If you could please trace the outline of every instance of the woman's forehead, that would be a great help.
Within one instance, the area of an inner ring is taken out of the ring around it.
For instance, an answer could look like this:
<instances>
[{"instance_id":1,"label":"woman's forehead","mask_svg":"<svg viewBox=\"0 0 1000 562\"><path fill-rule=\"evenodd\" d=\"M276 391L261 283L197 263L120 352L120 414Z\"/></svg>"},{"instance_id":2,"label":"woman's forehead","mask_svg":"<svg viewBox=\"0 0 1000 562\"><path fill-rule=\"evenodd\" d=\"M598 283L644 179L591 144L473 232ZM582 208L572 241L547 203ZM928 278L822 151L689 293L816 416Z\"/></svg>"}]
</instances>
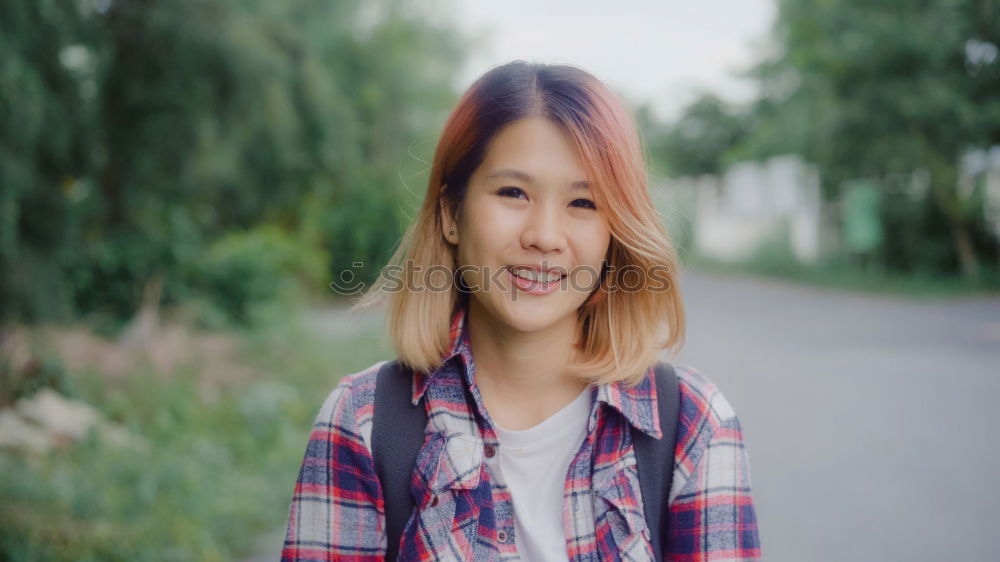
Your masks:
<instances>
[{"instance_id":1,"label":"woman's forehead","mask_svg":"<svg viewBox=\"0 0 1000 562\"><path fill-rule=\"evenodd\" d=\"M586 189L587 177L586 170L578 148L572 136L564 127L548 119L534 117L519 120L505 127L491 142L479 171L484 180L499 178L518 180L526 183L557 182L575 188Z\"/></svg>"}]
</instances>

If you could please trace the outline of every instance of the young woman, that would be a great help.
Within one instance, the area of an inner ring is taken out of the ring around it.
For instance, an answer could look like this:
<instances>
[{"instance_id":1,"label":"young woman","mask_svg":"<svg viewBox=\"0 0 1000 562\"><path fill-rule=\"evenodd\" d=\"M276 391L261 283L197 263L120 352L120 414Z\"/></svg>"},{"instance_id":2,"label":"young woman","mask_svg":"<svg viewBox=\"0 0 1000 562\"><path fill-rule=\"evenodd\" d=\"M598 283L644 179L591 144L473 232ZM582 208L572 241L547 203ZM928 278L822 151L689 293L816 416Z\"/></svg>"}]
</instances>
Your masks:
<instances>
[{"instance_id":1,"label":"young woman","mask_svg":"<svg viewBox=\"0 0 1000 562\"><path fill-rule=\"evenodd\" d=\"M465 93L447 121L433 161L426 198L387 272L363 300L389 299L389 329L400 363L412 381L412 403L426 408L427 422L412 473L413 509L397 544L387 545L385 496L373 463L372 434L376 379L383 362L342 379L323 404L313 430L291 504L283 560L379 560L398 550L400 560L653 560L652 537L666 535L663 560L752 560L760 557L747 457L737 416L715 385L692 368L675 367L680 410L675 423L674 462L664 530L647 527L632 432L661 438L654 367L661 352L679 347L685 326L675 251L651 202L640 141L632 117L620 100L601 82L579 68L515 62L490 70Z\"/></svg>"}]
</instances>

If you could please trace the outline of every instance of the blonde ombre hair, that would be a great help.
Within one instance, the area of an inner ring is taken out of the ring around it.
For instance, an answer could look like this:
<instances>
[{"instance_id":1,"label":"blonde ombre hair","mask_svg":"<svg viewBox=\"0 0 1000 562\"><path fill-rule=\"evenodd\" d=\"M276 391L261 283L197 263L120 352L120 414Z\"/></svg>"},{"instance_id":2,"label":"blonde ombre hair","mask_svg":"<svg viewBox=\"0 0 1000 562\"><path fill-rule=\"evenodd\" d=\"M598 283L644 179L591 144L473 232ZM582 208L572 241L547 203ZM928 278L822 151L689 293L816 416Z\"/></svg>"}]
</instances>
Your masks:
<instances>
[{"instance_id":1,"label":"blonde ombre hair","mask_svg":"<svg viewBox=\"0 0 1000 562\"><path fill-rule=\"evenodd\" d=\"M449 349L450 320L467 295L460 294L457 281L446 291L429 287L428 270L455 278L457 249L445 240L442 231L442 205L447 206L458 217L470 176L483 161L493 138L507 125L523 118L541 116L565 127L578 146L596 205L607 218L612 237L602 281L579 310L575 362L567 368L583 379L599 384L620 381L630 385L638 383L663 350L677 351L685 335L684 312L678 284L678 259L673 245L650 198L643 152L634 119L618 96L591 74L573 66L536 64L517 61L489 70L466 91L446 122L433 159L427 191L421 207L386 269L396 272L395 280L382 275L356 305L357 309L388 298L388 330L400 363L419 372L430 372L440 366ZM620 288L658 286L659 290L620 290Z\"/></svg>"}]
</instances>

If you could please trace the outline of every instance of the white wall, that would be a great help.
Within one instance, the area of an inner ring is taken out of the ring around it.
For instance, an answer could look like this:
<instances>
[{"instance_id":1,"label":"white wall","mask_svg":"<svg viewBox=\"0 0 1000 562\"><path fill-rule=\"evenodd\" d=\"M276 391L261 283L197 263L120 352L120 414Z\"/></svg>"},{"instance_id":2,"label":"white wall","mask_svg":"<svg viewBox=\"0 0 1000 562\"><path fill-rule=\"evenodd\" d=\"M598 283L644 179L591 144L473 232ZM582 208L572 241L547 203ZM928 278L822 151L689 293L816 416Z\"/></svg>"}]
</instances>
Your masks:
<instances>
[{"instance_id":1,"label":"white wall","mask_svg":"<svg viewBox=\"0 0 1000 562\"><path fill-rule=\"evenodd\" d=\"M707 175L696 178L682 178L664 182L653 187L654 197L673 233L685 227L683 218L691 217L694 250L707 257L727 261L747 260L767 241L786 232L795 258L804 263L814 263L822 256L822 201L817 170L795 155L774 157L762 163L744 162L733 165L722 177Z\"/></svg>"}]
</instances>

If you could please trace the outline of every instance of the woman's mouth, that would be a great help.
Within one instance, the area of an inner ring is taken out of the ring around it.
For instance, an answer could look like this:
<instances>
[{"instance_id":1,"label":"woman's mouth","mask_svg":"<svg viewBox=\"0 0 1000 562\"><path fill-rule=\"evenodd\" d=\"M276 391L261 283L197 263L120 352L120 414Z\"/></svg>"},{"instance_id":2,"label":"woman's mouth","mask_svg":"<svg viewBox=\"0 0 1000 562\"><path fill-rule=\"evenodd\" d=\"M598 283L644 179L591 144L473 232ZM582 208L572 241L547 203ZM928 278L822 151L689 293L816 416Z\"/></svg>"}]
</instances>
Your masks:
<instances>
[{"instance_id":1,"label":"woman's mouth","mask_svg":"<svg viewBox=\"0 0 1000 562\"><path fill-rule=\"evenodd\" d=\"M522 292L531 295L545 295L554 291L559 287L560 283L566 276L566 274L556 270L547 270L543 271L532 267L514 266L508 266L507 269L510 276L512 285Z\"/></svg>"}]
</instances>

